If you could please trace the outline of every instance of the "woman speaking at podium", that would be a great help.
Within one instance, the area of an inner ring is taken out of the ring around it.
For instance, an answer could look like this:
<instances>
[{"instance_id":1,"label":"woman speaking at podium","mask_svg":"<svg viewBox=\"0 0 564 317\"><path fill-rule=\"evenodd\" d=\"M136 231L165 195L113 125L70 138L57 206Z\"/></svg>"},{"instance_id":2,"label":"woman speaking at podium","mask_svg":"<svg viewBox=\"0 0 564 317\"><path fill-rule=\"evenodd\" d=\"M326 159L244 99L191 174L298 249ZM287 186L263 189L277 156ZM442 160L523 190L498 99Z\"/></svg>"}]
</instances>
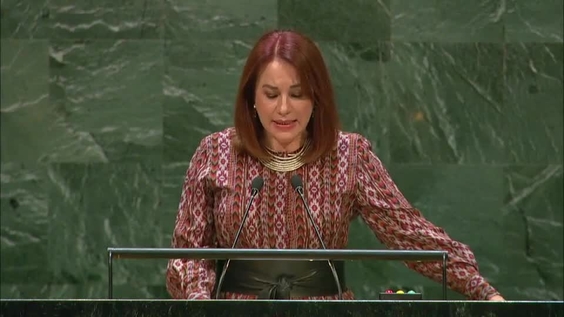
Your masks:
<instances>
[{"instance_id":1,"label":"woman speaking at podium","mask_svg":"<svg viewBox=\"0 0 564 317\"><path fill-rule=\"evenodd\" d=\"M489 300L503 300L499 293L480 275L474 255L466 245L453 240L440 228L431 223L405 199L372 149L369 141L363 135L341 131L331 80L322 56L315 43L304 35L291 31L272 31L263 35L251 50L241 76L234 109L234 127L210 134L201 141L190 162L183 186L171 246L179 248L346 249L350 221L359 215L384 245L391 249L448 250L447 282L449 288L472 299ZM228 269L212 260L172 259L168 264L166 278L167 290L174 299L212 299L217 297L231 299L338 299L338 290L344 300L354 299L354 295L346 286L343 263L338 261L230 261ZM408 267L436 281L441 281L442 266L433 262L408 262ZM340 283L334 283L335 273Z\"/></svg>"}]
</instances>

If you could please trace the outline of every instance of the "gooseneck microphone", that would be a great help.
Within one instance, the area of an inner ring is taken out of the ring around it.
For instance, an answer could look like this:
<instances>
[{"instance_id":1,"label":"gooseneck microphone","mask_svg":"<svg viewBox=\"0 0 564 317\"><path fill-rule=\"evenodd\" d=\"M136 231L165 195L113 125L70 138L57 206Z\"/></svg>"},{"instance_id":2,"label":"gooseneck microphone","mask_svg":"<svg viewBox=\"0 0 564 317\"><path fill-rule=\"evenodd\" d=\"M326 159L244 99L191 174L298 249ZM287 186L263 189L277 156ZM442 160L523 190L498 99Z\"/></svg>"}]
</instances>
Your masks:
<instances>
[{"instance_id":1,"label":"gooseneck microphone","mask_svg":"<svg viewBox=\"0 0 564 317\"><path fill-rule=\"evenodd\" d=\"M304 193L303 182L300 176L295 173L291 178L291 184L293 188L299 195L303 203L309 218L312 224L323 249L327 249L317 226L314 221L313 216L306 200ZM338 292L338 296L339 300L342 300L342 290L339 278L334 266L333 262L331 260L327 260L329 266L331 270L337 286Z\"/></svg>"},{"instance_id":2,"label":"gooseneck microphone","mask_svg":"<svg viewBox=\"0 0 564 317\"><path fill-rule=\"evenodd\" d=\"M251 187L251 195L249 201L247 205L239 227L236 234L234 241L231 247L233 250L236 246L238 241L244 225L250 209L254 200L256 196L262 188L264 184L264 180L261 176L257 176L252 180ZM216 289L215 298L218 299L223 281L231 260L232 259L227 259L227 260L222 270Z\"/></svg>"},{"instance_id":3,"label":"gooseneck microphone","mask_svg":"<svg viewBox=\"0 0 564 317\"><path fill-rule=\"evenodd\" d=\"M240 225L237 232L233 243L231 249L235 248L244 225L253 201L256 196L262 188L264 184L264 180L261 176L257 176L252 180L251 187L251 194L249 202L246 208Z\"/></svg>"}]
</instances>

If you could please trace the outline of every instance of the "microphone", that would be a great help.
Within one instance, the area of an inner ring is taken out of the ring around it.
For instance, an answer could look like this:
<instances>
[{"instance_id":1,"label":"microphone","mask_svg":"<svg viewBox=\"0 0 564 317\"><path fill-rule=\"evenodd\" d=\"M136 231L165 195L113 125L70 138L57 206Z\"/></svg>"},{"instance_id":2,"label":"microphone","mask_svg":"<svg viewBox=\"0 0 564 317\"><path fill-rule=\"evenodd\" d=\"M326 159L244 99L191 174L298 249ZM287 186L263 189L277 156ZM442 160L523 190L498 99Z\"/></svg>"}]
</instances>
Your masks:
<instances>
[{"instance_id":1,"label":"microphone","mask_svg":"<svg viewBox=\"0 0 564 317\"><path fill-rule=\"evenodd\" d=\"M295 173L291 178L291 184L293 188L299 195L303 203L309 218L312 224L323 249L327 249L322 238L319 230L317 226L314 221L312 214L306 201L304 193L303 182L300 176ZM337 286L338 292L338 296L339 300L342 300L342 291L340 281L338 275L336 271L333 263L331 260L327 260L329 266L331 270Z\"/></svg>"},{"instance_id":2,"label":"microphone","mask_svg":"<svg viewBox=\"0 0 564 317\"><path fill-rule=\"evenodd\" d=\"M237 232L233 243L230 249L234 249L238 241L247 217L251 206L254 199L259 192L262 188L264 184L264 180L261 176L257 176L252 180L251 187L251 194L250 199L247 205L240 225ZM218 299L223 281L231 260L232 259L228 259L223 268L216 289L215 298Z\"/></svg>"}]
</instances>

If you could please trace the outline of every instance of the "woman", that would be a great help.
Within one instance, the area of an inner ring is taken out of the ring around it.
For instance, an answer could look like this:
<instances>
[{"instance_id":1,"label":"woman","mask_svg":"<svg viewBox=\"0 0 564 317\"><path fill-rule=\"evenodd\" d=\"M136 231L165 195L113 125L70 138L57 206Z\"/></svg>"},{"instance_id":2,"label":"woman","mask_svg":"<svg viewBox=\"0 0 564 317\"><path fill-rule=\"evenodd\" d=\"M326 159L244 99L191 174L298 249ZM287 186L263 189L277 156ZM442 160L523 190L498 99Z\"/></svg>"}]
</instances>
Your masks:
<instances>
[{"instance_id":1,"label":"woman","mask_svg":"<svg viewBox=\"0 0 564 317\"><path fill-rule=\"evenodd\" d=\"M330 77L320 51L310 39L293 31L271 31L262 36L251 51L243 71L236 100L234 127L209 135L202 140L191 161L184 183L172 243L175 248L231 248L250 197L252 182L260 175L264 185L252 203L236 246L240 248L319 249L323 244L329 249L346 249L349 224L354 217L360 216L389 249L445 250L449 252L447 278L449 288L473 299L504 300L499 294L480 274L473 254L467 246L451 239L443 230L429 222L404 198L371 148L370 142L361 135L341 131ZM273 298L320 299L338 299L336 285L331 285L332 276L326 261L291 262L231 261L219 293L222 298L239 299ZM176 259L170 261L167 270L167 288L172 298L195 299L214 298L220 271L215 261ZM408 267L440 283L442 270L440 263L410 263ZM291 185L293 175L300 175L313 220L320 231L317 235L300 197ZM342 299L354 299L354 294L343 284ZM343 281L342 262L335 262L335 270Z\"/></svg>"}]
</instances>

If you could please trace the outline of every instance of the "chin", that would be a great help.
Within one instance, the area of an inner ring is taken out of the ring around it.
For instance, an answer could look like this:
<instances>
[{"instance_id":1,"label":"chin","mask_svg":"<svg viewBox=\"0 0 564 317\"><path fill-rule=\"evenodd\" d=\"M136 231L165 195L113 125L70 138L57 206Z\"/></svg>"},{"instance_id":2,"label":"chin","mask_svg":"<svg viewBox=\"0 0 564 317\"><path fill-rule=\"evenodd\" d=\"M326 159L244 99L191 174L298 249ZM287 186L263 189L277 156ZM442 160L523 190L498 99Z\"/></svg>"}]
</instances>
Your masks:
<instances>
[{"instance_id":1,"label":"chin","mask_svg":"<svg viewBox=\"0 0 564 317\"><path fill-rule=\"evenodd\" d=\"M290 132L278 132L274 133L271 133L272 138L276 140L280 145L284 145L284 146L288 145L293 142L295 142L298 138L299 140L300 133Z\"/></svg>"},{"instance_id":2,"label":"chin","mask_svg":"<svg viewBox=\"0 0 564 317\"><path fill-rule=\"evenodd\" d=\"M297 139L297 135L277 134L273 136L275 140L282 144L288 144L296 140Z\"/></svg>"}]
</instances>

